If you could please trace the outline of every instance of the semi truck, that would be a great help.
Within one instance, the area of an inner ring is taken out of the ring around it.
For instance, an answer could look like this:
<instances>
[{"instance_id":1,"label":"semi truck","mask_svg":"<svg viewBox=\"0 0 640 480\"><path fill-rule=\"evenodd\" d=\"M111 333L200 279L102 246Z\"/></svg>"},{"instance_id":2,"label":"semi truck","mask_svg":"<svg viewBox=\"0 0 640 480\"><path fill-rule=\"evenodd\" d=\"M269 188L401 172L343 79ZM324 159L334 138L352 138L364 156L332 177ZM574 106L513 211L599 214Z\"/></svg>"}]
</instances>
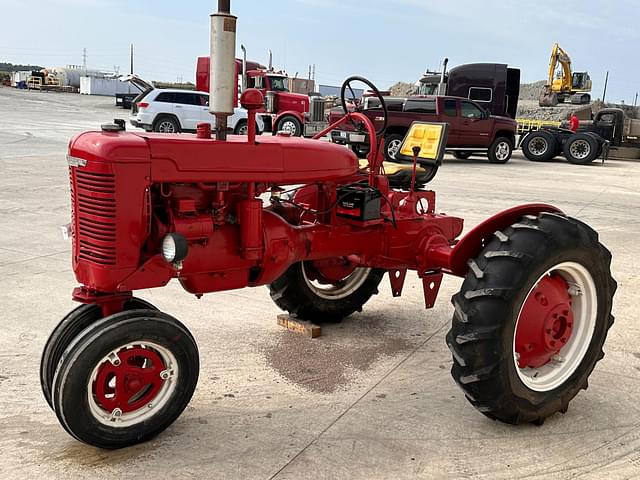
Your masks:
<instances>
[{"instance_id":1,"label":"semi truck","mask_svg":"<svg viewBox=\"0 0 640 480\"><path fill-rule=\"evenodd\" d=\"M459 65L447 71L448 59L444 58L442 72L427 71L418 82L418 95L444 95L467 98L480 104L493 115L507 116L515 119L517 110L520 85L520 70L504 64L494 63L476 63Z\"/></svg>"},{"instance_id":2,"label":"semi truck","mask_svg":"<svg viewBox=\"0 0 640 480\"><path fill-rule=\"evenodd\" d=\"M235 58L235 69L238 80L234 97L235 106L238 106L238 99L241 91L251 88L255 88L261 91L265 99L265 106L258 111L264 122L266 132L286 131L292 136L302 136L305 122L305 116L309 111L309 96L290 92L290 80L285 72L276 70L272 66L271 51L269 55L269 66L265 67L258 62L246 60L246 51L242 45L245 56L241 59ZM197 58L196 75L196 89L200 91L209 92L210 56L202 56Z\"/></svg>"}]
</instances>

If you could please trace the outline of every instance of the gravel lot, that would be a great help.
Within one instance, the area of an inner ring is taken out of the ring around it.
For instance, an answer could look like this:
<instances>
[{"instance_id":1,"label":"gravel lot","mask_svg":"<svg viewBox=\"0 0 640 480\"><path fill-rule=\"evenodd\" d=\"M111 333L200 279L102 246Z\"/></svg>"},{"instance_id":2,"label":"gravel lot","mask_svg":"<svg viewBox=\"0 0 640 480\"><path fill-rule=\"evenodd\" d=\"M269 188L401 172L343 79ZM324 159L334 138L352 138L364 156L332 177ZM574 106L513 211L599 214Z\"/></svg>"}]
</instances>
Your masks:
<instances>
[{"instance_id":1,"label":"gravel lot","mask_svg":"<svg viewBox=\"0 0 640 480\"><path fill-rule=\"evenodd\" d=\"M201 353L201 379L190 406L171 428L151 442L116 452L102 451L80 444L64 432L41 395L38 371L41 350L51 329L74 306L69 296L75 284L70 265L70 244L61 238L58 226L68 222L69 204L65 156L68 139L75 133L128 113L114 108L112 99L66 94L29 92L0 88L0 321L0 478L226 478L259 479L560 478L640 478L640 327L637 319L640 285L639 246L640 162L616 161L576 167L560 160L544 164L528 162L518 152L507 165L491 165L483 158L461 161L448 158L431 186L439 194L439 210L466 218L466 229L499 210L525 201L551 202L595 227L613 254L613 272L619 286L614 305L616 320L605 346L606 355L592 375L589 389L580 393L565 415L552 416L543 426L509 426L488 420L469 405L449 375L451 358L443 339L453 313L449 298L459 289L460 279L445 278L435 309L424 311L421 284L409 275L402 298L392 298L387 280L379 294L360 312L338 325L323 328L323 336L313 341L283 330L276 323L277 310L264 287L209 295L198 301L173 283L167 288L139 292L141 296L184 322L195 334Z\"/></svg>"}]
</instances>

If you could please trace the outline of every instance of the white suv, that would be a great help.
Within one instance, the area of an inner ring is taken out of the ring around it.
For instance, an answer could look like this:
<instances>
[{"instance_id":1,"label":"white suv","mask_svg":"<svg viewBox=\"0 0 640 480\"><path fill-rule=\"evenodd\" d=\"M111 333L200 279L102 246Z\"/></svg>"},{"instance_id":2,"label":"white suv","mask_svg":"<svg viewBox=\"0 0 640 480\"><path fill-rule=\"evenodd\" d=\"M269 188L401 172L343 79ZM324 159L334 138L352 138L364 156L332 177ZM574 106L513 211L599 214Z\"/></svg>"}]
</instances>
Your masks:
<instances>
[{"instance_id":1,"label":"white suv","mask_svg":"<svg viewBox=\"0 0 640 480\"><path fill-rule=\"evenodd\" d=\"M198 123L208 122L215 128L215 118L209 111L209 93L203 92L175 89L158 89L135 76L125 78L143 91L133 102L130 119L131 125L150 131L167 133L194 132ZM228 125L234 134L247 134L247 111L242 108L236 107L233 114L228 119ZM264 129L264 121L257 115L256 120L257 133L261 133Z\"/></svg>"}]
</instances>

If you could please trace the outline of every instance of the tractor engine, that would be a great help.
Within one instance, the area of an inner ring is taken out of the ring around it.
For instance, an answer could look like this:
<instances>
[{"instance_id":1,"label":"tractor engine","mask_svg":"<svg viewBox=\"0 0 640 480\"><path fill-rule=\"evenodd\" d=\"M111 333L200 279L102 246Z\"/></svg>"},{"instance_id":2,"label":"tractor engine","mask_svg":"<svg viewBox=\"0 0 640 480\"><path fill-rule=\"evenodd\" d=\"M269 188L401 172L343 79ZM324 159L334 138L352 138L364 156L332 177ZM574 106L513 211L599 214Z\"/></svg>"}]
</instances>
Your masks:
<instances>
[{"instance_id":1,"label":"tractor engine","mask_svg":"<svg viewBox=\"0 0 640 480\"><path fill-rule=\"evenodd\" d=\"M390 191L381 176L379 188L368 188L366 175L358 173L358 162L353 153L335 144L282 136L266 137L249 142L243 137L230 136L226 141L213 140L205 127L197 136L186 136L128 133L106 125L102 132L85 132L71 140L69 157L73 211L73 265L78 281L84 286L76 294L76 299L93 298L99 293L128 292L138 289L163 286L176 276L187 291L196 294L271 283L286 271L291 264L303 260L327 261L336 257L364 266L385 267L393 260L417 269L421 261L415 253L424 250L424 236L440 238L438 244L448 249L462 228L462 219L434 214L434 192L415 192L414 196L424 198L428 206L421 211L413 204L402 207L408 192ZM280 199L280 191L287 185L298 185L292 200ZM265 207L260 195L271 192L272 205Z\"/></svg>"}]
</instances>

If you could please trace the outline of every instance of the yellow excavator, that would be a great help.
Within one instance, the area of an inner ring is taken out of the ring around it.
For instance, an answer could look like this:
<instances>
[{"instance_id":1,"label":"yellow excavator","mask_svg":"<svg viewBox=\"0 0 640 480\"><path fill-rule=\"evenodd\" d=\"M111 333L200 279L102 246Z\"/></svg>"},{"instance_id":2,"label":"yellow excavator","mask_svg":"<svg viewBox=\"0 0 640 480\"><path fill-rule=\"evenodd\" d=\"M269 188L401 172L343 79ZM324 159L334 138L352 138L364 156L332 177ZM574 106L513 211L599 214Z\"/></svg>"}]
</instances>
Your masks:
<instances>
[{"instance_id":1,"label":"yellow excavator","mask_svg":"<svg viewBox=\"0 0 640 480\"><path fill-rule=\"evenodd\" d=\"M568 100L571 104L589 104L591 100L590 92L592 87L592 83L588 72L572 72L571 65L571 60L568 54L556 42L552 48L549 66L548 80L541 93L539 99L539 106L555 106Z\"/></svg>"}]
</instances>

